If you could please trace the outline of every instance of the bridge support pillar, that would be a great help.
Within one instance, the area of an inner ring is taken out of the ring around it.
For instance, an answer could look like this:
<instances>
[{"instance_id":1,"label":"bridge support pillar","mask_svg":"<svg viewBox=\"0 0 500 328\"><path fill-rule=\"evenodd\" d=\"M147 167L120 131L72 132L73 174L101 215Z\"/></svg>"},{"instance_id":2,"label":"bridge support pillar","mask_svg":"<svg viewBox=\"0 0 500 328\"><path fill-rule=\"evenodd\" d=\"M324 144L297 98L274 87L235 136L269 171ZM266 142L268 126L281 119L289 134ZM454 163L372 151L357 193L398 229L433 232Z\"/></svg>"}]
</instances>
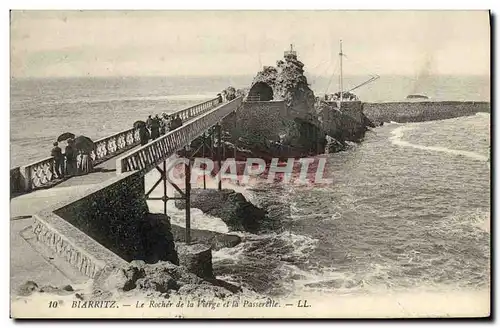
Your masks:
<instances>
[{"instance_id":1,"label":"bridge support pillar","mask_svg":"<svg viewBox=\"0 0 500 328\"><path fill-rule=\"evenodd\" d=\"M206 135L207 134L203 133L202 138L203 138L202 151L202 158L205 158L205 154L206 140ZM206 176L204 173L203 178L203 189L206 189Z\"/></svg>"},{"instance_id":2,"label":"bridge support pillar","mask_svg":"<svg viewBox=\"0 0 500 328\"><path fill-rule=\"evenodd\" d=\"M217 124L216 126L217 140L218 140L217 147L217 155L218 169L219 177L223 176L222 175L221 169L222 151L222 143L221 132L221 128L220 124ZM223 179L219 178L218 183L218 190L222 190L222 180Z\"/></svg>"},{"instance_id":3,"label":"bridge support pillar","mask_svg":"<svg viewBox=\"0 0 500 328\"><path fill-rule=\"evenodd\" d=\"M166 159L163 163L163 172L162 176L163 184L163 192L164 190L163 199L164 211L164 215L167 215L167 199L168 201L167 192L167 180L166 173L167 175L166 163Z\"/></svg>"},{"instance_id":4,"label":"bridge support pillar","mask_svg":"<svg viewBox=\"0 0 500 328\"><path fill-rule=\"evenodd\" d=\"M185 225L186 226L185 233L185 240L188 245L191 243L191 210L190 212L191 207L190 203L191 187L191 158L189 158L189 162L185 164L185 194L184 196L186 204L185 207L185 220L186 218Z\"/></svg>"}]
</instances>

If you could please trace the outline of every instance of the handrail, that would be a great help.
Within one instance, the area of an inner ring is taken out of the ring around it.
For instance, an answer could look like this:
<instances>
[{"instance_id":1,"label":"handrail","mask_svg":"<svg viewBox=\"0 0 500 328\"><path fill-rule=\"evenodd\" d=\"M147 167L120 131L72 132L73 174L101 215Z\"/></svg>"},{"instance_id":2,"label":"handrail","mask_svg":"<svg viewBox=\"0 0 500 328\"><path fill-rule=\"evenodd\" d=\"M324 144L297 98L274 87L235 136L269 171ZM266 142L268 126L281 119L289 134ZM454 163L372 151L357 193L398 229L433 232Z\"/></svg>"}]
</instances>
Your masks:
<instances>
[{"instance_id":1,"label":"handrail","mask_svg":"<svg viewBox=\"0 0 500 328\"><path fill-rule=\"evenodd\" d=\"M242 96L213 109L182 126L170 132L149 144L143 146L131 153L117 159L116 168L117 174L137 170L147 172L182 148L189 144L195 139L203 134L209 128L215 125L227 116L238 109L242 103Z\"/></svg>"},{"instance_id":2,"label":"handrail","mask_svg":"<svg viewBox=\"0 0 500 328\"><path fill-rule=\"evenodd\" d=\"M56 178L53 169L55 162L53 157L46 157L26 165L20 166L19 171L20 179L13 185L11 182L11 193L25 192L44 187L47 187L55 183ZM95 142L95 148L90 154L93 165L97 165L139 145L140 141L139 130L131 128L97 140ZM186 121L191 118L206 112L216 106L222 101L220 96L184 109L175 112L169 115L179 115L182 120ZM11 176L15 176L17 168L11 169Z\"/></svg>"}]
</instances>

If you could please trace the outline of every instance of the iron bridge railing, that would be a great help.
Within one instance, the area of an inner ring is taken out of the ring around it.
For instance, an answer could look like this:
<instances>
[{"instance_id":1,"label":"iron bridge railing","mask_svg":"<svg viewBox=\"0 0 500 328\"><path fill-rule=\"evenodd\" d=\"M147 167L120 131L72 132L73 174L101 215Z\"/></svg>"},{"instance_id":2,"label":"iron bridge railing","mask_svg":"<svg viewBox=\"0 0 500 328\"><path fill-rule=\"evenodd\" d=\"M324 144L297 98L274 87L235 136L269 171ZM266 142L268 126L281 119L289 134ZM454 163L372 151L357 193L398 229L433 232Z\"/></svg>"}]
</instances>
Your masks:
<instances>
[{"instance_id":1,"label":"iron bridge railing","mask_svg":"<svg viewBox=\"0 0 500 328\"><path fill-rule=\"evenodd\" d=\"M191 143L195 139L203 134L206 130L215 125L230 114L238 109L242 103L242 96L223 104L192 120L186 124L146 145L127 155L117 159L116 168L117 166L117 174L137 170L144 171L145 174L175 153Z\"/></svg>"}]
</instances>

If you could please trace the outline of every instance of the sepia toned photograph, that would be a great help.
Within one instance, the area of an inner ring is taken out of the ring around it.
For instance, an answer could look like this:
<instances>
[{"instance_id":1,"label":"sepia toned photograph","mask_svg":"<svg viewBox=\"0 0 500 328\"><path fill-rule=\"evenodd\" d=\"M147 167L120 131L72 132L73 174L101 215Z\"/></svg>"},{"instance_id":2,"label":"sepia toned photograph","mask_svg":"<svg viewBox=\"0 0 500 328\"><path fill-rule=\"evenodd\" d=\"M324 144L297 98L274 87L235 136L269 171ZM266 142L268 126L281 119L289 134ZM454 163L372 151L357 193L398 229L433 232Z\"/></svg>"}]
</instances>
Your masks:
<instances>
[{"instance_id":1,"label":"sepia toned photograph","mask_svg":"<svg viewBox=\"0 0 500 328\"><path fill-rule=\"evenodd\" d=\"M365 318L488 318L491 314L491 57L491 12L482 10L10 10L10 317L15 319L52 318L156 318L173 319L212 318L354 319Z\"/></svg>"}]
</instances>

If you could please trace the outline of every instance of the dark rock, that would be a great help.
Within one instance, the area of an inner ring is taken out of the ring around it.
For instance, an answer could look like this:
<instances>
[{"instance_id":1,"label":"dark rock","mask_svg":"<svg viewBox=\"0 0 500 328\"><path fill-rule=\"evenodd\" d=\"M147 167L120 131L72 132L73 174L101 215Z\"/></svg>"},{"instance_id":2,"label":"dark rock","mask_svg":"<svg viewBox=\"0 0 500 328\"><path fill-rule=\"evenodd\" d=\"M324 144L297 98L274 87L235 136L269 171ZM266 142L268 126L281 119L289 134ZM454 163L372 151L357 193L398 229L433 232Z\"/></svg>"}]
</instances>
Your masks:
<instances>
[{"instance_id":1,"label":"dark rock","mask_svg":"<svg viewBox=\"0 0 500 328\"><path fill-rule=\"evenodd\" d=\"M191 189L191 206L200 209L203 213L208 213L217 209L220 205L222 203L226 202L229 194L234 193L234 190L224 189L220 191L213 189ZM181 209L185 209L185 200L175 200L176 206Z\"/></svg>"},{"instance_id":2,"label":"dark rock","mask_svg":"<svg viewBox=\"0 0 500 328\"><path fill-rule=\"evenodd\" d=\"M98 294L103 291L126 291L135 288L135 281L130 279L127 275L129 271L128 268L119 268L112 266L108 266L98 272L93 281L93 293Z\"/></svg>"},{"instance_id":3,"label":"dark rock","mask_svg":"<svg viewBox=\"0 0 500 328\"><path fill-rule=\"evenodd\" d=\"M176 251L175 252L174 238L171 231L170 219L166 216L162 214L157 214L147 213L142 224L142 240L144 251L144 258L147 263L155 263L159 261L169 261L178 265L178 259Z\"/></svg>"},{"instance_id":4,"label":"dark rock","mask_svg":"<svg viewBox=\"0 0 500 328\"><path fill-rule=\"evenodd\" d=\"M202 278L214 279L215 277L213 272L212 263L212 257L211 248L208 246L200 244L193 244L189 245L180 243L177 244L177 249L179 260L180 265L185 267L191 272Z\"/></svg>"},{"instance_id":5,"label":"dark rock","mask_svg":"<svg viewBox=\"0 0 500 328\"><path fill-rule=\"evenodd\" d=\"M224 297L233 293L240 291L239 287L223 281L214 278L213 274L203 273L206 275L210 275L209 279L203 279L193 273L189 272L187 267L176 265L170 262L158 262L154 264L148 264L142 261L134 261L124 268L109 267L104 270L94 279L93 290L93 297L98 297L100 300L102 295L109 297L114 294L131 290L140 291L147 295L160 295L167 296L171 294L190 295L190 296L197 295L207 297L211 295L215 297ZM194 267L201 264L201 270L207 270L205 258L203 256L199 258L191 257L191 266ZM198 252L198 247L188 247L183 249L179 254L184 254L190 250L192 254L205 254L206 246L199 245L201 252ZM130 290L125 286L134 286ZM181 255L181 259L187 258Z\"/></svg>"},{"instance_id":6,"label":"dark rock","mask_svg":"<svg viewBox=\"0 0 500 328\"><path fill-rule=\"evenodd\" d=\"M327 143L325 152L328 153L335 153L340 151L344 151L348 148L347 144L344 143L346 142L341 142L329 136L327 136L326 141L327 139Z\"/></svg>"},{"instance_id":7,"label":"dark rock","mask_svg":"<svg viewBox=\"0 0 500 328\"><path fill-rule=\"evenodd\" d=\"M29 296L35 292L44 293L49 293L59 295L66 295L71 294L74 290L71 285L66 285L61 287L53 286L49 285L39 286L33 281L28 281L20 286L18 291L18 295L23 296Z\"/></svg>"},{"instance_id":8,"label":"dark rock","mask_svg":"<svg viewBox=\"0 0 500 328\"><path fill-rule=\"evenodd\" d=\"M32 294L34 292L39 290L39 288L37 284L33 281L27 281L19 287L18 291L18 295L23 296L28 296Z\"/></svg>"},{"instance_id":9,"label":"dark rock","mask_svg":"<svg viewBox=\"0 0 500 328\"><path fill-rule=\"evenodd\" d=\"M321 144L324 140L324 134L321 129L315 110L315 98L314 93L310 88L304 72L304 65L294 54L286 53L283 60L277 61L276 67L267 66L255 76L246 98L246 103L251 106L250 115L238 116L236 125L230 120L224 120L222 125L232 137L231 142L237 142L253 153L270 153L270 158L284 156L293 157L319 153L323 151ZM283 101L284 111L266 111L265 107L270 105L269 101ZM279 143L281 147L273 147L274 143Z\"/></svg>"},{"instance_id":10,"label":"dark rock","mask_svg":"<svg viewBox=\"0 0 500 328\"><path fill-rule=\"evenodd\" d=\"M179 285L167 271L159 271L154 274L150 274L138 279L135 283L138 288L142 290L155 291L162 293L166 293L171 290L179 290Z\"/></svg>"},{"instance_id":11,"label":"dark rock","mask_svg":"<svg viewBox=\"0 0 500 328\"><path fill-rule=\"evenodd\" d=\"M222 287L210 285L199 285L185 284L178 290L178 294L183 295L187 295L192 298L209 299L216 298L223 299L233 294L226 289Z\"/></svg>"},{"instance_id":12,"label":"dark rock","mask_svg":"<svg viewBox=\"0 0 500 328\"><path fill-rule=\"evenodd\" d=\"M203 279L192 273L186 267L173 264L169 262L159 262L155 264L149 264L145 266L145 275L149 277L157 275L158 272L166 272L174 279L175 279L180 286L187 284L193 284L198 285L203 283L204 281Z\"/></svg>"},{"instance_id":13,"label":"dark rock","mask_svg":"<svg viewBox=\"0 0 500 328\"><path fill-rule=\"evenodd\" d=\"M234 293L242 292L242 288L239 286L234 285L225 281L218 279L209 279L208 281L214 285L222 287Z\"/></svg>"},{"instance_id":14,"label":"dark rock","mask_svg":"<svg viewBox=\"0 0 500 328\"><path fill-rule=\"evenodd\" d=\"M222 219L227 225L230 231L245 231L253 233L257 233L266 215L266 211L262 210L246 200L243 195L232 190L224 190L220 191L213 189L193 189L191 192L191 206L200 209L205 213ZM185 209L185 201L176 199L175 203L178 208Z\"/></svg>"},{"instance_id":15,"label":"dark rock","mask_svg":"<svg viewBox=\"0 0 500 328\"><path fill-rule=\"evenodd\" d=\"M233 247L237 245L241 242L241 238L236 235L220 233L207 230L191 229L191 241L194 243L198 243L210 246L214 250L218 250L222 248L229 247ZM175 242L185 242L185 234L186 228L172 224L171 229Z\"/></svg>"},{"instance_id":16,"label":"dark rock","mask_svg":"<svg viewBox=\"0 0 500 328\"><path fill-rule=\"evenodd\" d=\"M71 285L67 285L62 288L62 289L66 291L74 291L73 287Z\"/></svg>"}]
</instances>

